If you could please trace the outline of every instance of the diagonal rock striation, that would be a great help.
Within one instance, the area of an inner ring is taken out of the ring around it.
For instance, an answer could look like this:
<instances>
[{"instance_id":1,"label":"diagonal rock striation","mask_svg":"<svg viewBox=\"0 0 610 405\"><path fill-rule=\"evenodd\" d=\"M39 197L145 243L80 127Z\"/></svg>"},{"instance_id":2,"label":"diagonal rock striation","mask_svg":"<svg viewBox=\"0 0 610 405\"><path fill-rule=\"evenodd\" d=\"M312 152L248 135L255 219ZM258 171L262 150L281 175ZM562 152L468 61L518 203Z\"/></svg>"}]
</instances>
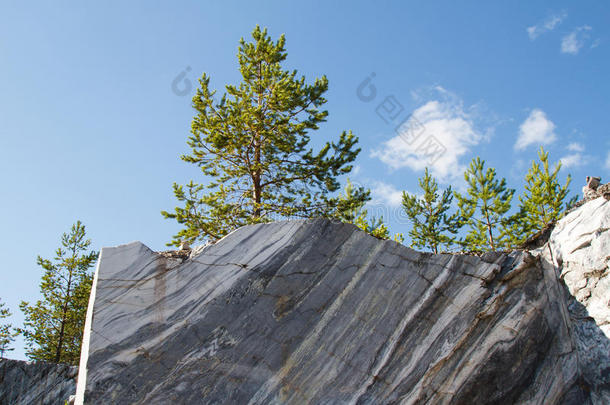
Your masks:
<instances>
[{"instance_id":1,"label":"diagonal rock striation","mask_svg":"<svg viewBox=\"0 0 610 405\"><path fill-rule=\"evenodd\" d=\"M48 405L63 405L68 398L74 393L76 386L77 367L64 364L57 364L40 361L36 362L13 360L2 358L0 362L0 405L29 405L33 404Z\"/></svg>"},{"instance_id":2,"label":"diagonal rock striation","mask_svg":"<svg viewBox=\"0 0 610 405\"><path fill-rule=\"evenodd\" d=\"M542 404L601 403L608 398L609 368L605 319L592 317L608 298L608 257L602 257L610 234L604 224L610 216L610 203L603 198L589 202L558 223L548 243L536 250L485 254L481 256L421 253L394 242L378 240L350 225L323 220L291 221L248 226L235 231L217 243L193 250L188 256L155 253L139 242L101 250L88 317L76 403L151 404L180 403L265 404L269 403L362 404L398 403L495 404L521 403ZM601 226L587 218L589 208L605 218ZM572 247L574 231L582 236L582 245Z\"/></svg>"}]
</instances>

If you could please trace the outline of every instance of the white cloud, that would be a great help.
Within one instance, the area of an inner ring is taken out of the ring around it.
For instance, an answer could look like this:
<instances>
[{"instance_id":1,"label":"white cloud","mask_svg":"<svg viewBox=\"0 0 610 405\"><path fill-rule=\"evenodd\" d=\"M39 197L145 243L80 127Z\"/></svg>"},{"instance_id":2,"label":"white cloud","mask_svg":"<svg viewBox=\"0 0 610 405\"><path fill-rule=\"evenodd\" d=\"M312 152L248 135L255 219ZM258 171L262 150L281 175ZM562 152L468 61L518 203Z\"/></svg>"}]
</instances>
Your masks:
<instances>
[{"instance_id":1,"label":"white cloud","mask_svg":"<svg viewBox=\"0 0 610 405\"><path fill-rule=\"evenodd\" d=\"M585 150L585 146L580 143L574 142L567 145L566 149L573 153L570 153L560 159L563 168L570 168L579 167L589 163L592 157L591 155L584 154Z\"/></svg>"},{"instance_id":2,"label":"white cloud","mask_svg":"<svg viewBox=\"0 0 610 405\"><path fill-rule=\"evenodd\" d=\"M609 170L610 170L610 151L608 151L607 157L605 163L605 168Z\"/></svg>"},{"instance_id":3,"label":"white cloud","mask_svg":"<svg viewBox=\"0 0 610 405\"><path fill-rule=\"evenodd\" d=\"M574 152L584 152L585 149L583 145L579 143L575 142L574 143L570 143L567 147L567 150Z\"/></svg>"},{"instance_id":4,"label":"white cloud","mask_svg":"<svg viewBox=\"0 0 610 405\"><path fill-rule=\"evenodd\" d=\"M530 39L530 40L534 40L539 36L554 29L567 17L567 13L564 11L550 16L542 22L536 25L528 27L526 30Z\"/></svg>"},{"instance_id":5,"label":"white cloud","mask_svg":"<svg viewBox=\"0 0 610 405\"><path fill-rule=\"evenodd\" d=\"M401 205L402 201L402 191L397 189L394 185L379 181L374 183L374 185L371 190L372 199L370 203L372 205L379 204L383 204L387 205L391 207L397 207Z\"/></svg>"},{"instance_id":6,"label":"white cloud","mask_svg":"<svg viewBox=\"0 0 610 405\"><path fill-rule=\"evenodd\" d=\"M527 118L521 125L519 135L517 141L514 146L516 150L522 150L532 144L552 144L557 138L554 132L555 124L547 118L546 114L541 109L534 109Z\"/></svg>"},{"instance_id":7,"label":"white cloud","mask_svg":"<svg viewBox=\"0 0 610 405\"><path fill-rule=\"evenodd\" d=\"M601 43L601 39L598 38L594 40L590 47L592 49L597 48Z\"/></svg>"},{"instance_id":8,"label":"white cloud","mask_svg":"<svg viewBox=\"0 0 610 405\"><path fill-rule=\"evenodd\" d=\"M567 168L583 166L585 164L589 162L589 157L578 152L576 153L570 154L563 157L560 160L562 168Z\"/></svg>"},{"instance_id":9,"label":"white cloud","mask_svg":"<svg viewBox=\"0 0 610 405\"><path fill-rule=\"evenodd\" d=\"M568 34L562 38L561 45L561 52L563 53L575 55L579 53L580 49L584 46L585 42L590 38L589 32L592 28L586 24L585 26L578 27Z\"/></svg>"},{"instance_id":10,"label":"white cloud","mask_svg":"<svg viewBox=\"0 0 610 405\"><path fill-rule=\"evenodd\" d=\"M407 168L418 171L428 167L432 175L445 184L461 178L465 168L461 158L469 152L471 147L481 142L486 136L478 132L474 127L471 111L465 111L462 101L457 96L439 86L434 89L437 100L429 101L415 110L408 120L396 129L396 135L384 143L372 152L371 156L378 158L392 169Z\"/></svg>"}]
</instances>

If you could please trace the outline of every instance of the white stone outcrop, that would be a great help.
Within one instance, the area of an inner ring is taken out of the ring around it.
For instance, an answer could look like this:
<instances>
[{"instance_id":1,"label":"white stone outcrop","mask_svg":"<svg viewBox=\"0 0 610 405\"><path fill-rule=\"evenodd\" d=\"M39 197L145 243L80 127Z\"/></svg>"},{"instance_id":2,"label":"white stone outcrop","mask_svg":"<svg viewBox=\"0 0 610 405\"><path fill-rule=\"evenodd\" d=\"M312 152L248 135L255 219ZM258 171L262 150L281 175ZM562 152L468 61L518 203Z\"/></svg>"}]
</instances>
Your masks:
<instances>
[{"instance_id":1,"label":"white stone outcrop","mask_svg":"<svg viewBox=\"0 0 610 405\"><path fill-rule=\"evenodd\" d=\"M578 349L580 366L583 377L589 384L594 403L610 404L610 201L600 196L586 203L559 221L552 233L544 253L555 264L558 276L563 280L569 292L568 305L574 339Z\"/></svg>"},{"instance_id":2,"label":"white stone outcrop","mask_svg":"<svg viewBox=\"0 0 610 405\"><path fill-rule=\"evenodd\" d=\"M584 305L590 315L609 339L610 337L610 209L610 202L602 198L597 198L571 213L558 223L551 236L550 244L556 255L556 259L561 269L561 277L565 282L570 292L578 301Z\"/></svg>"}]
</instances>

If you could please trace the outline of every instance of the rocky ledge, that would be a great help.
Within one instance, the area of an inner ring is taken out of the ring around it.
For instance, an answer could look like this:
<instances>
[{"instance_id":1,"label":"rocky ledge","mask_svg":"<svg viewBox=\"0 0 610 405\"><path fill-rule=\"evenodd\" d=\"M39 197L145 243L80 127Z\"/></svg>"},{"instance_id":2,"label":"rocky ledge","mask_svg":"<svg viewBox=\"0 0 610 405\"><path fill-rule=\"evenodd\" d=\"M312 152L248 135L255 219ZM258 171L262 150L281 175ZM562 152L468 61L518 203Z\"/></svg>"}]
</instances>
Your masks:
<instances>
[{"instance_id":1,"label":"rocky ledge","mask_svg":"<svg viewBox=\"0 0 610 405\"><path fill-rule=\"evenodd\" d=\"M102 250L95 278L80 369L77 403L150 404L179 403L275 403L372 404L389 403L506 404L511 403L556 404L610 403L610 369L608 335L608 254L610 202L601 198L592 200L559 222L548 243L536 250L476 256L421 253L391 241L378 240L350 225L321 220L281 222L240 228L217 243L177 255L155 253L139 242Z\"/></svg>"},{"instance_id":2,"label":"rocky ledge","mask_svg":"<svg viewBox=\"0 0 610 405\"><path fill-rule=\"evenodd\" d=\"M29 362L16 360L0 359L0 404L15 405L29 405L33 404L48 405L63 405L75 391L76 383L77 367L61 364L42 362Z\"/></svg>"}]
</instances>

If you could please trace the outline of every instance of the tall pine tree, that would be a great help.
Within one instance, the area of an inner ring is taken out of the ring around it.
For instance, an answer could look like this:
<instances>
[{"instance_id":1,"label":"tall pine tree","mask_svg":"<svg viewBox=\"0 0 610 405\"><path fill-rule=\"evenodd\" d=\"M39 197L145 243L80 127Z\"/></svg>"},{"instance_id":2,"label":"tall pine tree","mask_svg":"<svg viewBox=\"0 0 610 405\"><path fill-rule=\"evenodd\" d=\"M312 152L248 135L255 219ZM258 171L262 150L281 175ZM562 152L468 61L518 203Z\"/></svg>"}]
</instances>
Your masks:
<instances>
[{"instance_id":1,"label":"tall pine tree","mask_svg":"<svg viewBox=\"0 0 610 405\"><path fill-rule=\"evenodd\" d=\"M70 233L64 233L61 238L61 246L57 250L54 262L38 256L37 262L44 270L40 288L43 299L32 305L23 301L20 306L25 315L25 327L19 331L24 335L28 349L27 355L32 359L64 363L77 364L79 360L82 337L92 280L92 275L90 270L97 258L97 251L87 251L91 244L90 240L86 238L85 226L78 220L72 227Z\"/></svg>"},{"instance_id":2,"label":"tall pine tree","mask_svg":"<svg viewBox=\"0 0 610 405\"><path fill-rule=\"evenodd\" d=\"M513 241L515 245L523 243L528 237L539 232L548 225L558 220L570 203L565 201L569 191L568 187L572 178L568 175L564 187L559 182L558 176L561 165L560 161L556 164L551 172L549 165L549 153L544 151L542 145L538 153L539 162L533 161L531 166L525 178L526 182L524 194L519 196L520 208L515 217L515 225L513 229Z\"/></svg>"},{"instance_id":3,"label":"tall pine tree","mask_svg":"<svg viewBox=\"0 0 610 405\"><path fill-rule=\"evenodd\" d=\"M198 114L193 118L188 144L193 151L181 157L184 161L195 164L207 178L208 183L204 185L191 181L186 186L174 184L174 194L184 207L176 207L173 213L162 211L163 217L175 219L185 227L178 232L171 244L178 245L183 241L220 238L232 230L244 225L291 217L309 217L333 215L338 208L338 198L331 195L341 187L336 177L349 173L360 149L355 148L358 139L350 132L343 132L337 142L326 143L317 154L309 146L311 131L316 131L329 114L320 108L327 101L323 96L328 88L327 77L316 79L313 84L306 84L304 77L297 77L297 72L283 69L281 64L286 60L285 39L283 35L275 42L257 26L252 33L253 42L241 40L238 52L239 70L243 79L239 85L226 85L226 93L216 103L206 73L199 81L200 87L193 99L193 106ZM362 188L353 191L352 199L363 203L368 197L367 192Z\"/></svg>"},{"instance_id":4,"label":"tall pine tree","mask_svg":"<svg viewBox=\"0 0 610 405\"><path fill-rule=\"evenodd\" d=\"M511 227L514 218L506 214L510 209L512 200L515 190L507 188L505 178L497 180L495 168L484 169L485 162L478 157L470 163L464 175L468 187L466 196L455 192L458 203L462 223L469 226L470 230L460 243L466 248L473 251L481 251L489 249L493 251L504 248L508 248L511 244Z\"/></svg>"},{"instance_id":5,"label":"tall pine tree","mask_svg":"<svg viewBox=\"0 0 610 405\"><path fill-rule=\"evenodd\" d=\"M420 199L416 195L403 192L402 202L404 210L412 223L412 228L409 232L412 247L429 249L434 253L450 249L455 240L455 236L460 227L459 214L448 215L453 198L450 186L439 195L437 181L431 176L426 167L424 177L419 179L419 184L424 193Z\"/></svg>"}]
</instances>

